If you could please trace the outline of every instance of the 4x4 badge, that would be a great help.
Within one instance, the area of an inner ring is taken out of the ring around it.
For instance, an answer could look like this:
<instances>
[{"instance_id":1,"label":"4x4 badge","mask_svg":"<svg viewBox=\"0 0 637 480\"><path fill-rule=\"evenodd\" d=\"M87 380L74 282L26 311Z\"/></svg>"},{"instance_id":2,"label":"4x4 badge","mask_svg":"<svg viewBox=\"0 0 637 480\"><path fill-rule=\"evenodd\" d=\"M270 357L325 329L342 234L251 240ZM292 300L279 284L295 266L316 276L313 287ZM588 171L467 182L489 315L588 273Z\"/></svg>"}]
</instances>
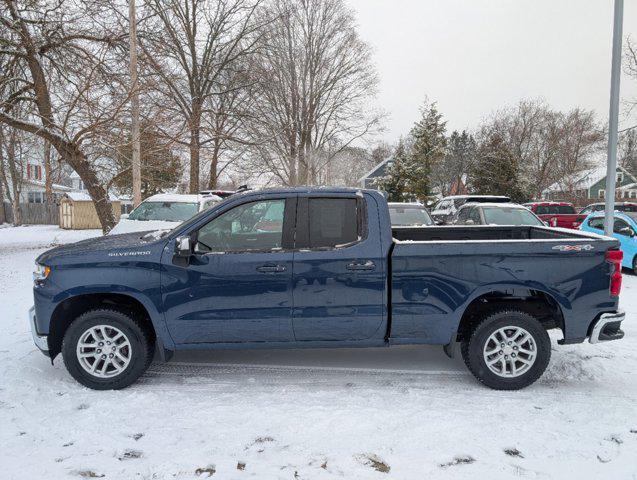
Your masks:
<instances>
[{"instance_id":1,"label":"4x4 badge","mask_svg":"<svg viewBox=\"0 0 637 480\"><path fill-rule=\"evenodd\" d=\"M594 249L595 247L593 245L587 244L583 244L585 245L557 245L551 248L554 250L558 250L563 252L574 251L589 251Z\"/></svg>"}]
</instances>

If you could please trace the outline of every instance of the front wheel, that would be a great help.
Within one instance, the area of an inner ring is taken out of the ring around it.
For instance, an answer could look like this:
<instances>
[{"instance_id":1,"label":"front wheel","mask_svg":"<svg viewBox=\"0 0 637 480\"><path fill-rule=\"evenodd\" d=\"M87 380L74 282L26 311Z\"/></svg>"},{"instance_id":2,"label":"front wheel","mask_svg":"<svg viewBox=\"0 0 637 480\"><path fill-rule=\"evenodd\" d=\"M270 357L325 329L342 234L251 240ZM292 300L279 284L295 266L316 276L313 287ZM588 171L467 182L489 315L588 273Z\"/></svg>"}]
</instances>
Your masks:
<instances>
[{"instance_id":1,"label":"front wheel","mask_svg":"<svg viewBox=\"0 0 637 480\"><path fill-rule=\"evenodd\" d=\"M107 309L100 309L86 312L73 321L67 330L63 339L62 352L65 365L70 374L83 385L96 390L119 389L127 387L143 374L151 362L153 355L153 346L145 329L135 318L119 311Z\"/></svg>"},{"instance_id":2,"label":"front wheel","mask_svg":"<svg viewBox=\"0 0 637 480\"><path fill-rule=\"evenodd\" d=\"M474 328L469 338L462 342L462 356L471 373L482 383L491 388L499 390L515 390L523 388L533 383L543 374L550 360L551 346L548 334L539 321L529 313L515 309L503 309L487 315L485 319Z\"/></svg>"}]
</instances>

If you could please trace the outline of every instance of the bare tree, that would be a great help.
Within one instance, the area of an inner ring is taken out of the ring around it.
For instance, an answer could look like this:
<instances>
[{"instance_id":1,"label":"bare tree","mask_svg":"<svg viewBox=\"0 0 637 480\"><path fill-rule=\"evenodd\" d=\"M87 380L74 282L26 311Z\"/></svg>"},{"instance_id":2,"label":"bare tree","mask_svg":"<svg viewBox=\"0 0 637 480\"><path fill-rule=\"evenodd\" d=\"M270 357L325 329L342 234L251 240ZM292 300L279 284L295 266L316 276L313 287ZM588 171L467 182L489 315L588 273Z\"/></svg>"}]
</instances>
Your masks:
<instances>
[{"instance_id":1,"label":"bare tree","mask_svg":"<svg viewBox=\"0 0 637 480\"><path fill-rule=\"evenodd\" d=\"M488 138L497 133L513 156L520 170L521 177L532 189L531 194L536 198L540 198L543 191L550 185L557 182L564 182L573 178L575 174L590 167L594 155L598 150L604 137L603 132L596 119L594 112L577 108L565 113L553 110L541 100L522 100L514 107L500 110L481 126L480 135L482 139Z\"/></svg>"},{"instance_id":2,"label":"bare tree","mask_svg":"<svg viewBox=\"0 0 637 480\"><path fill-rule=\"evenodd\" d=\"M261 0L146 0L146 9L152 17L140 31L140 45L144 54L144 61L149 65L156 78L155 86L174 106L175 112L180 118L189 137L181 142L189 148L190 166L189 189L191 193L199 192L200 180L201 148L208 143L215 141L215 137L204 137L206 132L202 126L213 96L225 94L222 75L236 68L253 49L260 26L252 17ZM216 183L217 171L211 175L212 181Z\"/></svg>"},{"instance_id":3,"label":"bare tree","mask_svg":"<svg viewBox=\"0 0 637 480\"><path fill-rule=\"evenodd\" d=\"M321 172L341 150L349 146L356 140L379 128L382 116L372 108L371 102L375 94L378 80L371 61L370 47L358 37L353 13L342 0L327 0L319 2L308 0L272 0L259 11L259 21L268 25L266 33L260 37L256 55L251 57L251 71L258 83L255 92L254 112L251 130L256 146L252 152L257 162L264 165L279 182L288 185L315 183L320 180Z\"/></svg>"},{"instance_id":4,"label":"bare tree","mask_svg":"<svg viewBox=\"0 0 637 480\"><path fill-rule=\"evenodd\" d=\"M94 202L104 232L110 230L115 222L108 196L91 157L92 151L99 143L99 130L111 125L121 114L126 102L115 101L117 91L121 90L121 53L114 48L125 37L125 33L116 30L103 4L82 0L70 4L61 0L50 1L44 0L2 0L0 11L0 37L2 45L0 64L5 67L0 78L0 121L12 127L37 136L50 143L62 160L68 164L79 174Z\"/></svg>"}]
</instances>

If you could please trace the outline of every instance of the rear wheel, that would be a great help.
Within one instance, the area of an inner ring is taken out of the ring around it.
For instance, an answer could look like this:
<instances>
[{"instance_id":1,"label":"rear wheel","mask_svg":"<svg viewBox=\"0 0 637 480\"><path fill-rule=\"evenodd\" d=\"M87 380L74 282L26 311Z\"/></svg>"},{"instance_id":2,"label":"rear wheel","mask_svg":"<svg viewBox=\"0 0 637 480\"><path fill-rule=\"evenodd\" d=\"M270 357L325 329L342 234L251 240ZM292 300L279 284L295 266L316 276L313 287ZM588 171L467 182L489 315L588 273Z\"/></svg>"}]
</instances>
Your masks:
<instances>
[{"instance_id":1,"label":"rear wheel","mask_svg":"<svg viewBox=\"0 0 637 480\"><path fill-rule=\"evenodd\" d=\"M545 329L535 317L524 311L513 309L503 309L489 314L473 329L470 336L462 342L462 356L471 373L482 383L491 388L501 390L514 390L523 388L535 382L544 372L549 362L551 350L550 339Z\"/></svg>"},{"instance_id":2,"label":"rear wheel","mask_svg":"<svg viewBox=\"0 0 637 480\"><path fill-rule=\"evenodd\" d=\"M101 390L126 388L141 376L150 364L153 354L153 346L145 329L135 318L124 313L114 310L101 309L86 312L73 321L66 332L63 340L62 353L67 370L79 383L90 388Z\"/></svg>"}]
</instances>

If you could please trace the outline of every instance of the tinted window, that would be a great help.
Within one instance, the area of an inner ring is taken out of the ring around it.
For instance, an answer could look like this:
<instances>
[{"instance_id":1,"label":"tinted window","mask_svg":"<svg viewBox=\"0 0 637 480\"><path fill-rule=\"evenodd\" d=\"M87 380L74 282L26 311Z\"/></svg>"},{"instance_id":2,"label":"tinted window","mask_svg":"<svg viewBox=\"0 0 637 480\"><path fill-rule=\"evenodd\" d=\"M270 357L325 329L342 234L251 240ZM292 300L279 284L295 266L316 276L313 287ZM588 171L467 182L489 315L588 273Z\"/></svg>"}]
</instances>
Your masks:
<instances>
[{"instance_id":1,"label":"tinted window","mask_svg":"<svg viewBox=\"0 0 637 480\"><path fill-rule=\"evenodd\" d=\"M309 217L309 244L310 248L322 248L339 246L348 244L358 240L358 231L357 200L354 198L342 198L338 199L326 198L310 198L308 201Z\"/></svg>"},{"instance_id":2,"label":"tinted window","mask_svg":"<svg viewBox=\"0 0 637 480\"><path fill-rule=\"evenodd\" d=\"M469 214L471 210L471 207L463 207L458 210L457 214L457 218L455 222L456 223L460 224L464 224L469 217Z\"/></svg>"},{"instance_id":3,"label":"tinted window","mask_svg":"<svg viewBox=\"0 0 637 480\"><path fill-rule=\"evenodd\" d=\"M475 207L470 210L469 219L472 220L475 225L481 224L482 222L481 223L480 213L478 208Z\"/></svg>"},{"instance_id":4,"label":"tinted window","mask_svg":"<svg viewBox=\"0 0 637 480\"><path fill-rule=\"evenodd\" d=\"M550 206L543 205L537 206L537 208L535 213L539 215L547 215L574 214L576 213L574 207L570 206L548 205Z\"/></svg>"},{"instance_id":5,"label":"tinted window","mask_svg":"<svg viewBox=\"0 0 637 480\"><path fill-rule=\"evenodd\" d=\"M637 212L637 206L635 205L619 205L616 207L616 211L617 210L625 212Z\"/></svg>"},{"instance_id":6,"label":"tinted window","mask_svg":"<svg viewBox=\"0 0 637 480\"><path fill-rule=\"evenodd\" d=\"M525 208L492 207L483 207L483 211L486 224L505 225L544 225L532 212Z\"/></svg>"},{"instance_id":7,"label":"tinted window","mask_svg":"<svg viewBox=\"0 0 637 480\"><path fill-rule=\"evenodd\" d=\"M614 221L614 230L613 228L614 233L617 233L623 235L629 236L633 230L632 229L629 225L628 223L621 219L616 218Z\"/></svg>"},{"instance_id":8,"label":"tinted window","mask_svg":"<svg viewBox=\"0 0 637 480\"><path fill-rule=\"evenodd\" d=\"M595 218L591 219L588 223L589 227L596 229L603 230L604 226L603 225L604 221L603 217L598 217L600 218Z\"/></svg>"},{"instance_id":9,"label":"tinted window","mask_svg":"<svg viewBox=\"0 0 637 480\"><path fill-rule=\"evenodd\" d=\"M415 226L430 225L433 223L428 213L424 207L414 206L405 206L389 205L389 212L392 226Z\"/></svg>"},{"instance_id":10,"label":"tinted window","mask_svg":"<svg viewBox=\"0 0 637 480\"><path fill-rule=\"evenodd\" d=\"M215 218L199 230L197 238L196 251L201 252L231 252L257 250L274 250L281 249L283 226L285 199L253 202L237 206Z\"/></svg>"},{"instance_id":11,"label":"tinted window","mask_svg":"<svg viewBox=\"0 0 637 480\"><path fill-rule=\"evenodd\" d=\"M143 202L129 214L129 220L146 221L154 220L165 221L182 222L194 216L198 211L198 203L171 202Z\"/></svg>"}]
</instances>

